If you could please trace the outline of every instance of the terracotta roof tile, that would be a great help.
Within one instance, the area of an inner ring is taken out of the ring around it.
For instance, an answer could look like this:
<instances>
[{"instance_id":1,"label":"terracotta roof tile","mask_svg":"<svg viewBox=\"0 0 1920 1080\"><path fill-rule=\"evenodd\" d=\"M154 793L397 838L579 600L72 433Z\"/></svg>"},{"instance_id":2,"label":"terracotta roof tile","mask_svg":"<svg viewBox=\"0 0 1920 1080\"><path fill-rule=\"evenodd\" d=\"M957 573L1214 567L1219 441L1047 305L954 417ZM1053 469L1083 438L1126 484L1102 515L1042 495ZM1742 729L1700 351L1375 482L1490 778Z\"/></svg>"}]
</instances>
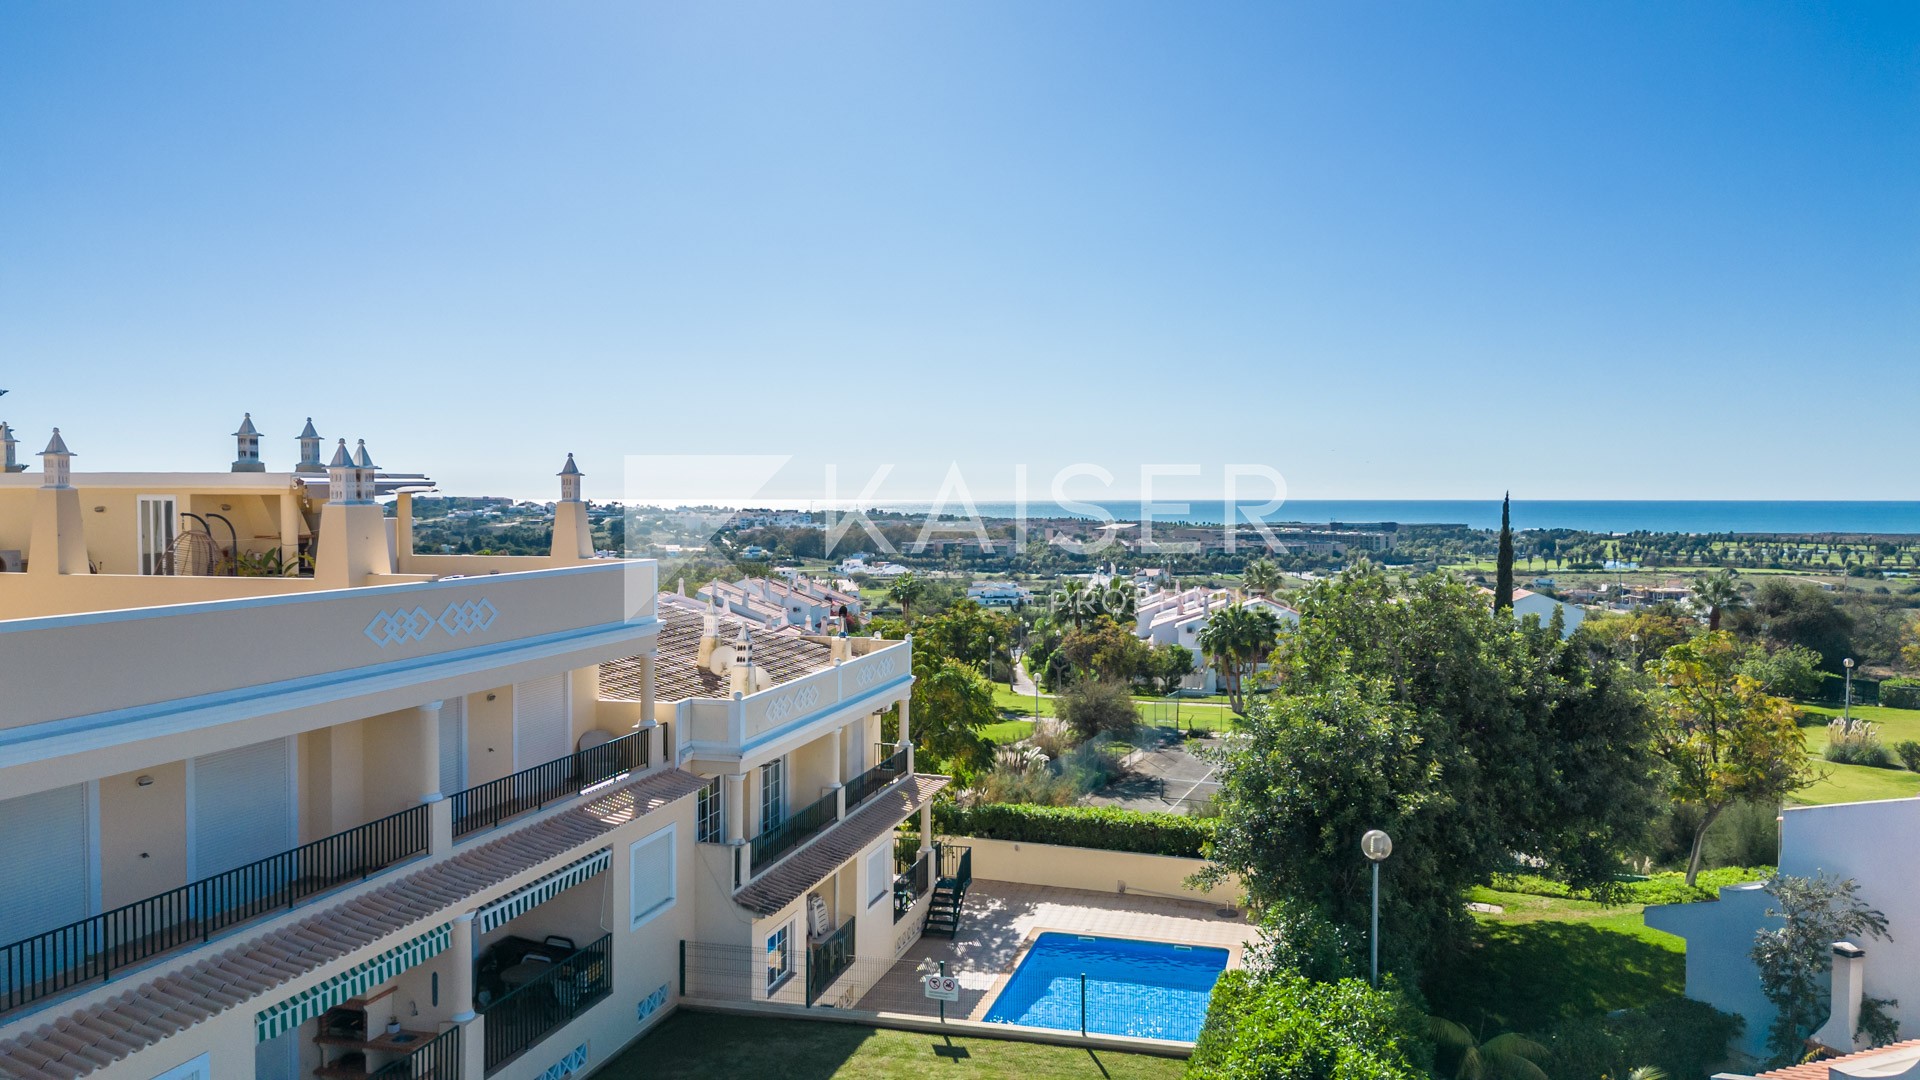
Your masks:
<instances>
[{"instance_id":1,"label":"terracotta roof tile","mask_svg":"<svg viewBox=\"0 0 1920 1080\"><path fill-rule=\"evenodd\" d=\"M918 774L881 792L817 838L787 856L733 895L735 902L761 915L773 915L828 877L843 864L892 829L950 782L949 777Z\"/></svg>"},{"instance_id":2,"label":"terracotta roof tile","mask_svg":"<svg viewBox=\"0 0 1920 1080\"><path fill-rule=\"evenodd\" d=\"M1888 1044L1877 1048L1823 1059L1756 1074L1762 1078L1772 1078L1776 1080L1828 1080L1830 1066L1843 1063L1862 1063L1864 1059L1899 1051L1920 1049L1920 1039L1912 1039Z\"/></svg>"},{"instance_id":3,"label":"terracotta roof tile","mask_svg":"<svg viewBox=\"0 0 1920 1080\"><path fill-rule=\"evenodd\" d=\"M429 864L382 887L279 928L235 942L217 954L0 1042L0 1078L7 1080L76 1080L129 1054L266 993L431 916L450 914L447 908L706 786L707 780L676 768L651 773L580 804ZM420 897L446 897L443 903L422 904Z\"/></svg>"},{"instance_id":4,"label":"terracotta roof tile","mask_svg":"<svg viewBox=\"0 0 1920 1080\"><path fill-rule=\"evenodd\" d=\"M660 623L654 666L656 698L668 702L694 698L724 698L730 696L727 679L703 668L697 662L704 607L673 594L662 594L656 610ZM830 647L801 638L795 634L756 629L752 633L754 663L777 684L832 667ZM601 697L611 700L640 700L643 685L638 656L601 664L600 677ZM741 629L741 619L723 612L719 616L721 641L730 643Z\"/></svg>"}]
</instances>

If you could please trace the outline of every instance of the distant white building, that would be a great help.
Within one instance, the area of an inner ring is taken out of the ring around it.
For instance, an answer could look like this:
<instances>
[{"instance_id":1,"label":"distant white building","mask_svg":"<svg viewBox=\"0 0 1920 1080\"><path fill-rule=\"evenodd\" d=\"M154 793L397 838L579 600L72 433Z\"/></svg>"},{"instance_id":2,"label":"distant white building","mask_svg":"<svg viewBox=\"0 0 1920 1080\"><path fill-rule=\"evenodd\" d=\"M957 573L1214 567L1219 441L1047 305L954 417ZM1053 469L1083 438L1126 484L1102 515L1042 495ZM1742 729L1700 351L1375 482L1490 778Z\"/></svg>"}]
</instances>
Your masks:
<instances>
[{"instance_id":1,"label":"distant white building","mask_svg":"<svg viewBox=\"0 0 1920 1080\"><path fill-rule=\"evenodd\" d=\"M1010 582L985 582L971 585L967 591L967 596L983 607L1019 607L1030 603L1033 599L1031 591Z\"/></svg>"},{"instance_id":2,"label":"distant white building","mask_svg":"<svg viewBox=\"0 0 1920 1080\"><path fill-rule=\"evenodd\" d=\"M1223 589L1194 588L1175 592L1147 593L1136 607L1136 634L1150 645L1177 644L1194 654L1196 671L1182 680L1182 689L1211 694L1219 691L1221 678L1199 645L1199 635L1213 615L1236 603L1233 592ZM1245 599L1244 606L1270 611L1284 626L1297 625L1300 617L1297 611L1284 603L1257 596Z\"/></svg>"},{"instance_id":3,"label":"distant white building","mask_svg":"<svg viewBox=\"0 0 1920 1080\"><path fill-rule=\"evenodd\" d=\"M1538 593L1516 586L1513 591L1512 611L1516 620L1529 615L1536 615L1543 626L1549 623L1556 608L1563 613L1563 637L1570 637L1583 621L1586 615L1586 609L1577 604L1565 602L1543 593ZM1494 591L1484 588L1480 590L1491 599Z\"/></svg>"}]
</instances>

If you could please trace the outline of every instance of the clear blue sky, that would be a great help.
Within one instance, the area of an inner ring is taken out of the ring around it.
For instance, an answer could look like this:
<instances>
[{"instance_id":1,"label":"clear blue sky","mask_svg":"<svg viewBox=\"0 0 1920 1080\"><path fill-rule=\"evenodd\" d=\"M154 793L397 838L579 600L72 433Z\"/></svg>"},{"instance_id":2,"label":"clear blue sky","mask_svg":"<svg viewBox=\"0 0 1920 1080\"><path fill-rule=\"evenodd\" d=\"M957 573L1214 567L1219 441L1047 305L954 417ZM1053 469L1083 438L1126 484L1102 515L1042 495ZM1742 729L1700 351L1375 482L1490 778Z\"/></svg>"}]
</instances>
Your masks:
<instances>
[{"instance_id":1,"label":"clear blue sky","mask_svg":"<svg viewBox=\"0 0 1920 1080\"><path fill-rule=\"evenodd\" d=\"M240 412L253 410L271 465L285 466L305 415L330 436L365 437L384 467L432 471L449 491L547 495L564 452L578 453L593 495L616 496L624 454L799 454L807 471L833 459L849 487L880 461L900 464L888 496L928 498L957 458L976 497L1004 495L1012 464L1103 463L1125 493L1140 462L1269 463L1299 497L1920 498L1913 408L1920 381L1920 5L1719 3L1191 4L1024 2L930 4L8 4L0 9L0 388L0 411L35 449L59 423L87 468L224 467Z\"/></svg>"}]
</instances>

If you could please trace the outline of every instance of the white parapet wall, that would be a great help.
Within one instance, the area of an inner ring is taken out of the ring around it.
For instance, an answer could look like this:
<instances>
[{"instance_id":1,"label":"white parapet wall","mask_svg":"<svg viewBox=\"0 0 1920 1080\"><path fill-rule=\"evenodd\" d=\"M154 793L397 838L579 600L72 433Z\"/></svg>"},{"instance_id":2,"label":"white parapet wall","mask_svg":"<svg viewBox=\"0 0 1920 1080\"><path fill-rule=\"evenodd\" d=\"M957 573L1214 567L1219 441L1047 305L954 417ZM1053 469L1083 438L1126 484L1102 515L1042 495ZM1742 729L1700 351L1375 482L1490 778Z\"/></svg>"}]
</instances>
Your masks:
<instances>
[{"instance_id":1,"label":"white parapet wall","mask_svg":"<svg viewBox=\"0 0 1920 1080\"><path fill-rule=\"evenodd\" d=\"M1205 860L1054 845L955 836L946 840L972 848L972 871L975 878L1119 894L1136 894L1240 907L1245 892L1241 882L1231 875L1208 890L1196 889L1187 880L1208 865Z\"/></svg>"}]
</instances>

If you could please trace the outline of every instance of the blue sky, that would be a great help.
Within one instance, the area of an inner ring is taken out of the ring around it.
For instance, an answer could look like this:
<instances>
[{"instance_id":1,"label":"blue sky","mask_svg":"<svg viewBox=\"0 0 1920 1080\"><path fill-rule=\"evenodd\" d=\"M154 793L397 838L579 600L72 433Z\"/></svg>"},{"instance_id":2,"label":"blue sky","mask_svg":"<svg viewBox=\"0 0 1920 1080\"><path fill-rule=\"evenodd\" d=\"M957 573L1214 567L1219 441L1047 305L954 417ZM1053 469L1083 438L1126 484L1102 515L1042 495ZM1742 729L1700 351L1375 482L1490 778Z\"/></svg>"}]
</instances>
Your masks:
<instances>
[{"instance_id":1,"label":"blue sky","mask_svg":"<svg viewBox=\"0 0 1920 1080\"><path fill-rule=\"evenodd\" d=\"M892 462L886 497L929 499L957 459L976 498L1004 496L1017 461L1043 479L1066 462L1100 462L1128 495L1140 463L1197 463L1201 496L1230 461L1279 469L1295 497L1920 498L1910 409L1920 367L1920 7L1908 4L1150 4L1101 1L961 4L8 4L0 12L0 388L0 414L36 445L59 423L87 468L222 467L241 411L253 411L270 464L285 465L307 414L329 436L364 437L385 467L431 471L448 491L546 495L565 452L578 453L593 495L616 496L625 454L796 454L777 494L804 494L835 461L844 488Z\"/></svg>"}]
</instances>

